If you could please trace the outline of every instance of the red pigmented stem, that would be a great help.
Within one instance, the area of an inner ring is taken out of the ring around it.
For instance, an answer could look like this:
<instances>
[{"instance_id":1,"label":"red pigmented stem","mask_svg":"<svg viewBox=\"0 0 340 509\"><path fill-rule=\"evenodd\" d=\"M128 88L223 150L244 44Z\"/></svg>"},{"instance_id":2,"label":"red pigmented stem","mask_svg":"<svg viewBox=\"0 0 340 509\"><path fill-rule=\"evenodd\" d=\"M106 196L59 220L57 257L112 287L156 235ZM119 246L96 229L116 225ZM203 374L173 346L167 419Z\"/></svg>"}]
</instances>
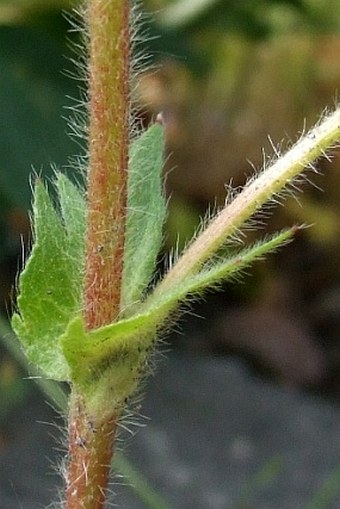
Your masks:
<instances>
[{"instance_id":1,"label":"red pigmented stem","mask_svg":"<svg viewBox=\"0 0 340 509\"><path fill-rule=\"evenodd\" d=\"M88 331L113 322L119 314L124 241L129 132L130 98L129 84L130 56L129 14L130 8L130 0L88 0L87 19L89 34L89 85L90 107L89 149L88 204L88 223L86 253L85 288L85 321Z\"/></svg>"},{"instance_id":2,"label":"red pigmented stem","mask_svg":"<svg viewBox=\"0 0 340 509\"><path fill-rule=\"evenodd\" d=\"M117 421L114 417L98 422L86 414L84 404L80 397L73 394L71 404L69 418L69 442L70 440L66 496L66 509L103 509L105 505L107 488L110 472L110 466L112 459L114 442L116 437Z\"/></svg>"},{"instance_id":3,"label":"red pigmented stem","mask_svg":"<svg viewBox=\"0 0 340 509\"><path fill-rule=\"evenodd\" d=\"M127 190L127 179L130 103L130 30L129 26L130 0L88 0L85 12L89 39L89 162L88 187L88 212L86 250L84 299L84 320L87 331L116 321L120 310ZM69 450L66 480L66 492L65 509L104 509L120 410L112 408L109 400L102 415L91 415L82 397L73 386L70 402L69 419Z\"/></svg>"}]
</instances>

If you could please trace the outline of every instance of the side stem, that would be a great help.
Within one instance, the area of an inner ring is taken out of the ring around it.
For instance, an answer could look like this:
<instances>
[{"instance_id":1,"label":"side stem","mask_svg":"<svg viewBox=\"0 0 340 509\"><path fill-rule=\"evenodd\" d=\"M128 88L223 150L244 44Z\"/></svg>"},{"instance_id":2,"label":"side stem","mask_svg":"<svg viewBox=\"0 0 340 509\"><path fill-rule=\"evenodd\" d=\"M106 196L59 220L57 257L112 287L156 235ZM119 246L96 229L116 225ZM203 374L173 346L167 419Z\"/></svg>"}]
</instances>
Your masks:
<instances>
[{"instance_id":1,"label":"side stem","mask_svg":"<svg viewBox=\"0 0 340 509\"><path fill-rule=\"evenodd\" d=\"M276 195L289 186L307 168L314 169L313 164L318 158L325 155L327 151L339 143L340 137L340 108L338 108L297 142L287 153L280 157L269 167L264 169L260 174L250 181L234 199L231 203L226 205L222 211L214 218L203 232L184 252L173 267L155 289L156 296L166 292L172 287L176 287L185 277L197 273L201 266L225 243L226 239L236 233L239 228Z\"/></svg>"}]
</instances>

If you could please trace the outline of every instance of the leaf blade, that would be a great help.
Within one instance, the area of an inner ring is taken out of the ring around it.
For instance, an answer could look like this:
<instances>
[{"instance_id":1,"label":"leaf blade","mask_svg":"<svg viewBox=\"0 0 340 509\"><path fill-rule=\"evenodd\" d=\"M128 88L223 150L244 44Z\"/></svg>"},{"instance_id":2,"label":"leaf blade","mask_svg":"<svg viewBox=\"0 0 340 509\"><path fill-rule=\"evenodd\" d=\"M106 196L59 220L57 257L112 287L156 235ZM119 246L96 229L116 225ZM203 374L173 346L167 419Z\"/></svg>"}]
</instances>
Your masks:
<instances>
[{"instance_id":1,"label":"leaf blade","mask_svg":"<svg viewBox=\"0 0 340 509\"><path fill-rule=\"evenodd\" d=\"M198 295L204 292L208 288L212 288L229 279L241 272L255 261L262 258L266 253L273 252L283 245L289 242L300 227L294 226L292 228L286 229L245 248L227 260L220 262L211 262L207 265L198 273L187 277L181 283L171 287L165 292L159 292L156 286L153 294L146 300L145 305L146 309L154 309L154 312L167 315L173 311L179 303L183 301L190 295Z\"/></svg>"},{"instance_id":2,"label":"leaf blade","mask_svg":"<svg viewBox=\"0 0 340 509\"><path fill-rule=\"evenodd\" d=\"M163 234L163 227L166 216L166 201L163 195L163 187L162 178L164 143L164 135L163 128L160 124L156 123L135 140L130 151L127 214L125 249L122 296L122 308L127 308L140 300L154 273L156 261L162 244Z\"/></svg>"},{"instance_id":3,"label":"leaf blade","mask_svg":"<svg viewBox=\"0 0 340 509\"><path fill-rule=\"evenodd\" d=\"M149 352L156 334L156 330L153 313L148 312L87 332L85 328L83 318L79 315L70 322L65 332L60 339L63 346L63 350L70 367L72 382L78 387L85 398L87 408L94 414L102 415L112 409L107 407L108 400L114 408L123 408L127 399L136 391L141 378L147 369Z\"/></svg>"},{"instance_id":4,"label":"leaf blade","mask_svg":"<svg viewBox=\"0 0 340 509\"><path fill-rule=\"evenodd\" d=\"M147 370L147 363L150 348L152 348L159 331L180 302L185 301L189 294L193 295L202 293L207 287L215 286L221 281L242 270L255 260L261 258L265 254L276 249L281 245L288 242L296 231L296 226L261 241L244 249L228 260L223 262L216 262L210 267L205 268L198 274L187 279L171 293L167 292L163 295L156 292L155 298L151 297L139 308L139 312L130 317L86 333L82 317L78 316L71 321L61 339L65 356L70 366L72 380L79 387L86 398L87 405L94 413L105 412L105 405L107 401L114 402L116 408L124 404L124 400L136 390L140 379Z\"/></svg>"},{"instance_id":5,"label":"leaf blade","mask_svg":"<svg viewBox=\"0 0 340 509\"><path fill-rule=\"evenodd\" d=\"M19 278L17 302L17 309L12 318L12 327L24 346L29 361L37 365L44 373L48 377L58 380L69 380L69 368L62 351L59 339L70 320L81 307L81 293L82 283L81 270L84 247L81 246L81 232L83 228L70 215L64 224L53 204L47 189L39 178L35 183L33 207L33 219L34 241L30 255ZM59 191L60 207L65 209L66 191L74 195L78 192L70 182L66 182L66 177L57 176L57 187ZM77 236L79 241L72 242ZM72 244L77 246L71 249Z\"/></svg>"}]
</instances>

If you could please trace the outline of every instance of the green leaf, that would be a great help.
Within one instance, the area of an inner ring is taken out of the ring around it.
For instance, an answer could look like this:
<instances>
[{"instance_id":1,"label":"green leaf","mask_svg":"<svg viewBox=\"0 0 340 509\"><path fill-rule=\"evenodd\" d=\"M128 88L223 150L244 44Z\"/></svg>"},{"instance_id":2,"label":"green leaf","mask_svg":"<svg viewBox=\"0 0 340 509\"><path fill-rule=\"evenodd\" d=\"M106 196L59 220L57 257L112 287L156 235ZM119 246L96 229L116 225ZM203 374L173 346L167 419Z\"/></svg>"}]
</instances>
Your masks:
<instances>
[{"instance_id":1,"label":"green leaf","mask_svg":"<svg viewBox=\"0 0 340 509\"><path fill-rule=\"evenodd\" d=\"M163 11L161 15L161 20L164 25L172 27L173 26L177 27L188 24L194 19L200 16L220 2L220 0L178 0L177 2L173 2L165 9Z\"/></svg>"},{"instance_id":2,"label":"green leaf","mask_svg":"<svg viewBox=\"0 0 340 509\"><path fill-rule=\"evenodd\" d=\"M210 267L203 268L201 272L188 278L170 292L162 293L156 290L139 309L139 313L134 316L86 333L82 317L78 316L71 321L61 339L64 353L70 367L72 381L76 384L86 399L88 409L95 414L104 412L108 401L117 408L123 405L125 399L131 396L136 389L140 379L148 369L148 358L158 332L178 305L190 295L200 294L208 287L212 287L233 276L270 251L273 251L290 240L296 231L296 226L261 241L243 250L225 262L216 262Z\"/></svg>"},{"instance_id":3,"label":"green leaf","mask_svg":"<svg viewBox=\"0 0 340 509\"><path fill-rule=\"evenodd\" d=\"M166 316L174 310L180 302L184 301L189 295L198 295L204 292L208 288L216 287L223 282L234 277L257 260L263 258L265 254L274 251L291 240L298 227L295 226L291 228L278 233L266 239L264 239L240 251L227 260L219 262L208 262L200 272L194 275L187 277L181 284L177 284L162 294L161 283L158 290L156 286L154 293L150 295L145 304L146 309L154 310L155 316Z\"/></svg>"},{"instance_id":4,"label":"green leaf","mask_svg":"<svg viewBox=\"0 0 340 509\"><path fill-rule=\"evenodd\" d=\"M12 327L24 346L29 361L35 364L49 377L59 380L69 380L69 370L58 339L71 319L81 308L82 273L84 256L84 198L74 185L63 176L58 175L56 185L58 190L62 217L58 214L42 181L38 178L35 184L33 209L34 241L32 250L25 267L19 278L17 304L17 311L12 318Z\"/></svg>"},{"instance_id":5,"label":"green leaf","mask_svg":"<svg viewBox=\"0 0 340 509\"><path fill-rule=\"evenodd\" d=\"M165 28L174 30L178 33L185 32L190 35L194 32L203 32L209 30L223 30L223 35L231 31L254 37L264 37L268 35L275 26L273 28L271 21L272 15L278 10L278 6L287 5L284 14L288 13L293 19L304 14L305 21L309 21L309 13L310 9L306 8L304 0L269 0L262 2L255 2L252 0L243 0L242 2L221 0L176 0L169 3L165 8L161 10L158 16L159 23Z\"/></svg>"},{"instance_id":6,"label":"green leaf","mask_svg":"<svg viewBox=\"0 0 340 509\"><path fill-rule=\"evenodd\" d=\"M58 173L56 181L56 187L58 192L60 208L63 221L66 232L66 238L68 242L68 254L76 262L73 264L74 269L77 274L77 287L81 287L81 279L83 275L83 269L82 264L79 264L79 259L83 256L86 228L86 201L83 195L79 190L64 174Z\"/></svg>"},{"instance_id":7,"label":"green leaf","mask_svg":"<svg viewBox=\"0 0 340 509\"><path fill-rule=\"evenodd\" d=\"M124 267L122 289L122 296L123 310L141 300L143 293L150 282L154 272L157 258L161 247L163 235L163 227L166 215L166 202L163 194L162 173L163 168L164 140L163 128L160 124L156 123L140 136L132 145L129 164L128 199L125 248Z\"/></svg>"},{"instance_id":8,"label":"green leaf","mask_svg":"<svg viewBox=\"0 0 340 509\"><path fill-rule=\"evenodd\" d=\"M72 382L77 385L86 400L88 410L94 414L103 414L109 401L110 403L109 413L112 407L117 408L124 406L124 401L134 393L142 375L146 372L151 347L157 332L154 313L151 311L114 323L89 332L85 331L83 319L80 315L71 321L61 339L64 353L70 367Z\"/></svg>"}]
</instances>

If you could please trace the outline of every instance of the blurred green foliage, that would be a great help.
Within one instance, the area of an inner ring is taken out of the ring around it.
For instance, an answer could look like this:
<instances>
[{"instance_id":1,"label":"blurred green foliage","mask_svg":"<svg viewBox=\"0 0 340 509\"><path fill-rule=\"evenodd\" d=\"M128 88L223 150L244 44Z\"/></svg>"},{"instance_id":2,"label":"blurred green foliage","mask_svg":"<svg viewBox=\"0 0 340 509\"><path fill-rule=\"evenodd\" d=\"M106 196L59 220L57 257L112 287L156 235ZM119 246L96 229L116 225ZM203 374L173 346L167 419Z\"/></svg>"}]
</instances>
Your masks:
<instances>
[{"instance_id":1,"label":"blurred green foliage","mask_svg":"<svg viewBox=\"0 0 340 509\"><path fill-rule=\"evenodd\" d=\"M28 223L25 219L31 198L29 179L33 171L51 176L53 163L58 167L68 165L70 156L83 151L69 138L67 123L63 118L70 113L64 108L73 104L72 98L79 98L82 82L69 78L67 70L75 71L70 59L76 58L68 41L77 42L78 33L68 31L70 27L62 11L74 5L74 0L0 0L0 255L0 301L9 300L7 293L14 280L20 249L20 232L27 235ZM258 82L249 82L254 71L254 45L263 41L271 41L280 36L308 36L311 40L321 34L340 34L340 1L335 0L143 0L144 9L155 14L146 17L145 28L150 37L144 45L150 52L154 61L177 62L189 76L191 101L200 107L204 100L209 105L217 99L211 91L212 74L215 81L213 92L219 91L224 102L216 105L222 116L230 94L233 111L245 102L245 96L251 88L254 95L267 83L269 89L273 82L270 77ZM187 195L196 184L190 175L187 182L177 184L179 194L172 201L173 212L169 222L169 235L174 245L178 230L182 229L182 238L189 237L197 222L195 203L189 203ZM17 402L24 396L21 380L11 363L6 359L0 366L0 393L8 395L0 401L0 422L10 409L10 403ZM298 50L294 55L299 73L291 74L290 68L281 74L299 92L298 102L303 105L312 99L308 95L304 78L313 79L315 73L303 59L309 48L309 41L306 52ZM311 201L305 209L313 221L329 211L322 206L318 207ZM333 208L321 225L330 224L331 235L334 235L334 223L338 224L338 209ZM336 53L325 64L327 79L332 80L332 63L337 57ZM339 200L334 179L329 185L335 207ZM274 94L281 94L283 109L286 110L287 98L283 94L285 85ZM180 106L185 112L193 105L186 102L187 96L183 92L184 100ZM249 146L245 144L242 159L250 158ZM292 56L295 41L286 48L288 57ZM212 97L203 96L205 84ZM176 136L182 136L183 130L177 126ZM281 73L269 62L276 76ZM186 151L194 151L188 140ZM198 123L195 115L189 128ZM208 141L213 150L217 140ZM204 198L213 199L208 190ZM67 174L72 174L72 168L66 169ZM316 93L322 95L320 86ZM303 214L299 220L306 221ZM212 108L212 117L217 112Z\"/></svg>"},{"instance_id":2,"label":"blurred green foliage","mask_svg":"<svg viewBox=\"0 0 340 509\"><path fill-rule=\"evenodd\" d=\"M29 180L33 170L38 173L51 174L51 163L58 165L65 164L69 155L75 152L75 147L66 133L66 123L61 117L67 113L63 109L67 102L66 95L74 96L77 92L76 83L65 76L62 71L68 66L63 55L69 54L65 41L66 28L67 24L58 10L49 11L33 17L29 16L3 18L2 14L7 11L7 3L1 2L0 9L0 53L0 180L0 262L4 262L9 255L18 255L20 233L27 234L27 225L23 219L30 202L30 187ZM29 2L21 2L25 8Z\"/></svg>"},{"instance_id":3,"label":"blurred green foliage","mask_svg":"<svg viewBox=\"0 0 340 509\"><path fill-rule=\"evenodd\" d=\"M23 378L23 374L16 364L9 356L5 355L0 364L0 391L1 395L0 414L0 427L5 424L12 409L20 405L30 392L31 386L29 386Z\"/></svg>"},{"instance_id":4,"label":"blurred green foliage","mask_svg":"<svg viewBox=\"0 0 340 509\"><path fill-rule=\"evenodd\" d=\"M78 97L76 81L68 78L62 71L72 66L66 59L72 56L66 42L68 24L61 12L73 2L66 0L0 0L0 44L1 48L0 107L1 112L0 131L0 208L18 206L27 209L30 199L28 177L32 170L49 172L50 163L54 162L57 166L65 164L69 156L77 150L66 134L67 127L61 116L66 114L63 108L68 102L66 96ZM187 65L199 71L208 69L214 61L218 34L233 32L244 34L252 38L263 38L284 29L299 25L300 29L326 26L328 30L339 29L340 10L339 2L332 0L322 2L314 0L252 0L236 1L200 0L160 1L150 0L144 2L147 10L159 9L149 23L150 40L146 43L156 58L178 57ZM75 34L68 34L70 40ZM205 46L202 52L202 40Z\"/></svg>"},{"instance_id":5,"label":"blurred green foliage","mask_svg":"<svg viewBox=\"0 0 340 509\"><path fill-rule=\"evenodd\" d=\"M67 76L67 69L75 70L70 60L75 57L68 41L77 42L78 33L68 31L70 27L63 12L75 4L70 0L0 0L0 112L0 262L5 261L9 255L17 255L20 248L19 234L24 224L27 234L28 226L23 219L31 199L29 180L32 171L50 176L52 163L59 167L68 165L69 157L82 151L67 135L68 127L63 117L70 114L64 107L73 104L69 97L78 98L82 83ZM338 32L340 27L340 3L336 0L227 0L144 0L145 11L154 13L146 17L144 30L151 36L145 44L155 60L178 61L198 81L204 81L212 69L221 80L226 77L225 72L217 73L224 61L232 62L235 55L232 50L225 50L225 37L229 34L240 34L251 41L263 40L282 33L311 32ZM228 87L228 83L221 83L220 88ZM73 169L66 169L69 175Z\"/></svg>"},{"instance_id":6,"label":"blurred green foliage","mask_svg":"<svg viewBox=\"0 0 340 509\"><path fill-rule=\"evenodd\" d=\"M2 70L0 88L0 106L2 114L0 126L0 159L1 163L0 188L2 205L28 207L30 199L30 191L28 185L29 176L33 166L38 173L44 167L44 172L49 171L49 163L61 164L66 162L67 156L75 150L65 132L66 128L62 118L65 95L74 93L74 84L60 72L66 66L61 55L65 52L61 43L47 31L28 26L2 26L0 30L0 65Z\"/></svg>"}]
</instances>

